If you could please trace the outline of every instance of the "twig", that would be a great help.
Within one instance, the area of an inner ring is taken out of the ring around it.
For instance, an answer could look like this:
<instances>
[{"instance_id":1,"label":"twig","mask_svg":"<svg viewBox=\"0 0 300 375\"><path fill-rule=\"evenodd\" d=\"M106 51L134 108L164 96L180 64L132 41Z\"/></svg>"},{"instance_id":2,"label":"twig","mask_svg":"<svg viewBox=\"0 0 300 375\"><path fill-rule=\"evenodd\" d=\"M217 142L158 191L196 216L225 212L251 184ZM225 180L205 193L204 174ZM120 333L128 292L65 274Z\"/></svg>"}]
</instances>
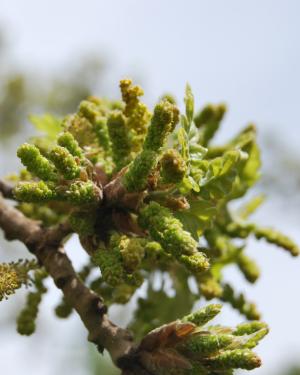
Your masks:
<instances>
[{"instance_id":1,"label":"twig","mask_svg":"<svg viewBox=\"0 0 300 375\"><path fill-rule=\"evenodd\" d=\"M10 199L14 199L13 194L13 186L4 181L0 179L0 191L5 198Z\"/></svg>"},{"instance_id":2,"label":"twig","mask_svg":"<svg viewBox=\"0 0 300 375\"><path fill-rule=\"evenodd\" d=\"M67 302L76 310L89 333L88 340L96 344L100 350L107 349L110 354L113 361L117 366L121 367L122 360L133 348L133 342L132 337L128 331L113 324L108 318L102 298L97 295L83 284L77 275L72 265L61 244L61 242L70 231L67 225L62 225L48 229L42 228L39 222L25 217L21 212L7 204L4 199L0 197L0 227L3 229L5 236L8 240L18 240L24 243L32 254L33 253L44 266L49 274L53 279L58 288L61 289Z\"/></svg>"}]
</instances>

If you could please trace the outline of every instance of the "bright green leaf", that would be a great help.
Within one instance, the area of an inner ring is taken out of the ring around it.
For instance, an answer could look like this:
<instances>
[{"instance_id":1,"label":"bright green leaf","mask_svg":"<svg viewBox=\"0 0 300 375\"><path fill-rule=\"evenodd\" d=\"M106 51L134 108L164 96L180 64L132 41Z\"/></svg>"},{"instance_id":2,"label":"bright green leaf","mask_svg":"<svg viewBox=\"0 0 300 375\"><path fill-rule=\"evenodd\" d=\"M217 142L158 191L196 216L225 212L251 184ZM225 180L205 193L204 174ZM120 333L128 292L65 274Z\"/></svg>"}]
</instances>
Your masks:
<instances>
[{"instance_id":1,"label":"bright green leaf","mask_svg":"<svg viewBox=\"0 0 300 375\"><path fill-rule=\"evenodd\" d=\"M54 140L61 131L62 131L61 120L49 114L46 114L41 116L37 115L30 115L29 118L30 122L33 124L36 129L46 134L49 140Z\"/></svg>"}]
</instances>

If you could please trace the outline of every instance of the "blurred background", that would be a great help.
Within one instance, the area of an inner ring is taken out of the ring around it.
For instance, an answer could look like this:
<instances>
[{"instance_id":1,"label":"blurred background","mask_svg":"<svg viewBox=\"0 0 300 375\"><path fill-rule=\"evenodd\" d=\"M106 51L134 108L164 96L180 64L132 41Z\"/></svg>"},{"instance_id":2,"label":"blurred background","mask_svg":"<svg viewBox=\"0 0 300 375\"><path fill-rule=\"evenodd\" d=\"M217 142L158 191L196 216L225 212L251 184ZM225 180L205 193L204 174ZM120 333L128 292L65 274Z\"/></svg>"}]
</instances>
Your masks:
<instances>
[{"instance_id":1,"label":"blurred background","mask_svg":"<svg viewBox=\"0 0 300 375\"><path fill-rule=\"evenodd\" d=\"M131 77L145 89L145 103L152 105L165 92L172 92L182 105L185 83L191 83L198 107L208 102L227 102L229 110L217 140L226 140L250 121L257 124L263 159L263 176L256 189L267 194L267 201L254 217L258 223L276 226L300 243L300 134L299 113L300 83L300 2L296 0L226 0L164 0L84 0L45 1L35 0L0 0L0 177L21 168L14 152L17 146L36 132L28 122L28 114L49 112L62 115L74 111L79 101L91 93L101 96L119 97L118 82L121 78ZM43 301L36 334L28 338L17 334L14 326L18 308L23 305L25 297L20 291L14 298L0 304L0 353L1 373L35 375L70 374L74 375L105 374L110 375L120 373L111 367L109 358L98 356L94 348L86 344L86 332L76 315L67 320L60 320L54 316L53 309L61 295L50 283L51 293ZM300 326L299 319L300 303L298 290L300 259L292 259L284 252L261 243L253 242L248 249L257 260L262 270L262 277L254 287L247 285L235 269L228 269L225 276L257 303L272 331L257 349L263 360L263 366L252 374L300 375ZM0 248L1 260L18 259L27 253L19 243L5 243L1 237ZM134 302L124 308L115 306L110 309L111 318L123 326L129 321L134 307ZM67 249L77 267L84 261L84 255L79 247L77 239L73 238ZM237 325L243 318L226 306L220 322Z\"/></svg>"}]
</instances>

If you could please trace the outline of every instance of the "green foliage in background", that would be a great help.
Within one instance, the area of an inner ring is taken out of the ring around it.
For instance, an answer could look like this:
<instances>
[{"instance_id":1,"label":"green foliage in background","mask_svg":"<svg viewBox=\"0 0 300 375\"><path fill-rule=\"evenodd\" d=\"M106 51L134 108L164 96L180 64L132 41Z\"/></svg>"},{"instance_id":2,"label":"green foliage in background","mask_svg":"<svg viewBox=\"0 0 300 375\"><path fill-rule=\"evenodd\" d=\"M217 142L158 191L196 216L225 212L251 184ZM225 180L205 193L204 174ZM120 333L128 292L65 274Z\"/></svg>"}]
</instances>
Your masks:
<instances>
[{"instance_id":1,"label":"green foliage in background","mask_svg":"<svg viewBox=\"0 0 300 375\"><path fill-rule=\"evenodd\" d=\"M12 136L29 128L27 118L29 113L33 111L46 112L45 118L43 124L37 120L36 116L31 116L30 120L35 124L38 130L49 132L53 134L54 128L46 120L51 121L52 117L47 113L51 113L60 116L75 110L78 102L89 95L100 83L104 66L103 62L96 56L90 55L80 59L80 63L67 63L62 72L49 74L45 78L41 70L36 69L32 72L19 67L15 62L11 60L5 34L0 32L0 134L1 132L0 142L4 142Z\"/></svg>"}]
</instances>

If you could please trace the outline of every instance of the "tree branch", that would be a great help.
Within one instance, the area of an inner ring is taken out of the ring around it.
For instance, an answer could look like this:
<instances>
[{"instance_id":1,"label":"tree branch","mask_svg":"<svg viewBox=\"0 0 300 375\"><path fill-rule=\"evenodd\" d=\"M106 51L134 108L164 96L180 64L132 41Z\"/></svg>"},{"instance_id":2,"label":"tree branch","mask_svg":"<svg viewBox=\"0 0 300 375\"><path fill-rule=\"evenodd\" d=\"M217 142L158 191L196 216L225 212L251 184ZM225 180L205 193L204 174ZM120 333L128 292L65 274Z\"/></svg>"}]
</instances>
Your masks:
<instances>
[{"instance_id":1,"label":"tree branch","mask_svg":"<svg viewBox=\"0 0 300 375\"><path fill-rule=\"evenodd\" d=\"M133 341L132 337L128 331L117 326L110 321L106 313L106 308L101 297L96 294L84 285L78 277L72 265L61 244L66 235L70 233L70 228L65 224L49 229L42 228L38 221L27 218L19 211L10 205L8 205L0 194L0 227L3 229L5 236L8 240L18 240L24 243L30 252L34 254L45 268L54 281L58 288L61 289L67 302L76 310L89 333L88 340L92 342L98 346L99 350L107 349L110 354L113 361L118 367L122 368L122 358L126 357L133 348Z\"/></svg>"},{"instance_id":2,"label":"tree branch","mask_svg":"<svg viewBox=\"0 0 300 375\"><path fill-rule=\"evenodd\" d=\"M10 199L14 199L13 194L13 186L4 181L0 179L0 191L5 198Z\"/></svg>"}]
</instances>

